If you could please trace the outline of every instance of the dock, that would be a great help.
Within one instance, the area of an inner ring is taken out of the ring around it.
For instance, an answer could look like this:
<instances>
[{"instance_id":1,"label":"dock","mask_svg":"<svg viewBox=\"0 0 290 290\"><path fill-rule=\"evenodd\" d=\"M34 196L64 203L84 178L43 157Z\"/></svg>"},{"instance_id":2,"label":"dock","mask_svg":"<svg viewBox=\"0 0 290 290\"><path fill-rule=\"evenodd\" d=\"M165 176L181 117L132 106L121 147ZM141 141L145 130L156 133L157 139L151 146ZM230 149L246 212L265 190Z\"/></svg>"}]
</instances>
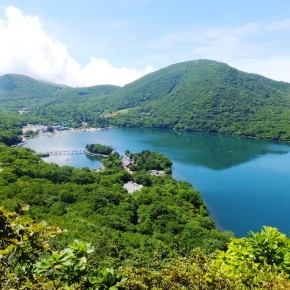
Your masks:
<instances>
[{"instance_id":1,"label":"dock","mask_svg":"<svg viewBox=\"0 0 290 290\"><path fill-rule=\"evenodd\" d=\"M92 156L99 156L106 157L109 155L105 155L96 153L92 153L86 150L56 150L56 151L38 152L37 154L42 157L48 157L54 155L69 155L82 154L86 154Z\"/></svg>"},{"instance_id":2,"label":"dock","mask_svg":"<svg viewBox=\"0 0 290 290\"><path fill-rule=\"evenodd\" d=\"M88 153L84 150L58 150L56 151L40 152L38 152L38 155L44 157L46 157L54 155L68 155L83 154Z\"/></svg>"}]
</instances>

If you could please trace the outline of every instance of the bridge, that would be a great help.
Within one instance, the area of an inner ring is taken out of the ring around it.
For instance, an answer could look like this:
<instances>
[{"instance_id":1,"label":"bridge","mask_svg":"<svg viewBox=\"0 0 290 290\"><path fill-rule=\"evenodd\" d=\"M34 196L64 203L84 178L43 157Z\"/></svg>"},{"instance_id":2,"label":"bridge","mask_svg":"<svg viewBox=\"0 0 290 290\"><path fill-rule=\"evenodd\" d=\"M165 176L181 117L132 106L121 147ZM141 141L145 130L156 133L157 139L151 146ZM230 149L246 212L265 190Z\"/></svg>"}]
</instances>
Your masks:
<instances>
[{"instance_id":1,"label":"bridge","mask_svg":"<svg viewBox=\"0 0 290 290\"><path fill-rule=\"evenodd\" d=\"M91 154L88 151L84 150L59 150L55 151L41 152L40 152L37 154L43 157L47 157L53 155L66 155L83 154Z\"/></svg>"}]
</instances>

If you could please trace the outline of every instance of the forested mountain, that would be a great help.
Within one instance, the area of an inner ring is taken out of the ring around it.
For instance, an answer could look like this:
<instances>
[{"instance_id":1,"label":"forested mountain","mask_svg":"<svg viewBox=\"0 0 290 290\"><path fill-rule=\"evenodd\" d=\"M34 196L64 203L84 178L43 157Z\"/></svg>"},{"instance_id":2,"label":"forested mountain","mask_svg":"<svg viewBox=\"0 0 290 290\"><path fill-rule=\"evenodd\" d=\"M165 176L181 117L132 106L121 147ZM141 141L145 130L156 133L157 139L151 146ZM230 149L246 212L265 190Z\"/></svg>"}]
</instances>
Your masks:
<instances>
[{"instance_id":1,"label":"forested mountain","mask_svg":"<svg viewBox=\"0 0 290 290\"><path fill-rule=\"evenodd\" d=\"M9 75L0 76L0 93L1 109L4 109L13 111L25 108L32 110L34 114L45 107L50 105L54 110L54 106L74 107L85 101L91 105L99 95L106 95L113 92L120 87L116 86L102 85L83 88L71 88L67 86L49 83L47 82L35 80L26 76L14 74L7 74Z\"/></svg>"},{"instance_id":2,"label":"forested mountain","mask_svg":"<svg viewBox=\"0 0 290 290\"><path fill-rule=\"evenodd\" d=\"M222 63L206 60L197 60L176 64L147 75L115 92L111 100L109 109L114 108L115 112L110 117L109 122L117 125L159 127L206 132L221 133L275 139L290 140L290 84L271 80L261 76L242 72Z\"/></svg>"},{"instance_id":3,"label":"forested mountain","mask_svg":"<svg viewBox=\"0 0 290 290\"><path fill-rule=\"evenodd\" d=\"M26 107L30 115L38 116L50 122L68 122L68 125L75 127L81 126L84 122L92 126L106 126L110 125L132 127L152 127L236 135L281 140L290 140L290 84L283 82L274 81L258 75L242 72L225 64L208 60L197 60L175 64L145 76L123 87L105 85L86 88L72 88L39 82L23 76L11 75L0 77L0 97L2 109L16 110Z\"/></svg>"},{"instance_id":4,"label":"forested mountain","mask_svg":"<svg viewBox=\"0 0 290 290\"><path fill-rule=\"evenodd\" d=\"M86 88L67 88L57 93L55 102L48 105L36 108L32 113L38 116L44 117L46 120L54 122L66 122L73 127L78 127L82 126L83 122L87 123L91 126L102 126L106 124L106 120L101 117L107 101L107 96L120 88L118 86L108 85L100 85Z\"/></svg>"},{"instance_id":5,"label":"forested mountain","mask_svg":"<svg viewBox=\"0 0 290 290\"><path fill-rule=\"evenodd\" d=\"M26 76L13 74L8 75L0 76L0 93L1 109L18 110L27 107L30 109L35 108L44 104L49 104L55 97L58 91L62 90L65 86L51 84L35 80Z\"/></svg>"},{"instance_id":6,"label":"forested mountain","mask_svg":"<svg viewBox=\"0 0 290 290\"><path fill-rule=\"evenodd\" d=\"M56 122L66 122L69 126L76 127L80 127L83 122L87 122L91 125L97 125L101 124L103 120L97 121L102 113L99 108L100 106L99 97L108 95L118 89L118 86L106 85L102 85L83 88L71 88L67 86L54 84L36 80L22 75L11 74L9 75L0 76L0 107L3 111L24 113L20 120L27 120L27 122L31 122L35 121L50 124ZM0 128L1 126L1 118L0 120Z\"/></svg>"}]
</instances>

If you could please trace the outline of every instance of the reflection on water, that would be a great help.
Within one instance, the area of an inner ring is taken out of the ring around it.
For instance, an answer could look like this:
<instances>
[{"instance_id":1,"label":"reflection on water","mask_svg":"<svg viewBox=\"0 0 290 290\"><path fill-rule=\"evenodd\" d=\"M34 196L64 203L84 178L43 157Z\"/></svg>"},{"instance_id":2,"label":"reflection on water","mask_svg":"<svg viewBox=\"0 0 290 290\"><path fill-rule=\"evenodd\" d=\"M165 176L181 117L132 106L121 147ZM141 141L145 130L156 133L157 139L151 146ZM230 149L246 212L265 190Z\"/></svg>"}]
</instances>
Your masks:
<instances>
[{"instance_id":1,"label":"reflection on water","mask_svg":"<svg viewBox=\"0 0 290 290\"><path fill-rule=\"evenodd\" d=\"M251 160L265 154L285 154L289 152L289 146L277 146L267 141L235 137L210 134L196 134L180 132L163 131L162 134L156 132L156 137L152 140L147 141L157 147L165 148L168 150L179 153L174 157L181 162L199 165L216 170L220 170L232 167Z\"/></svg>"},{"instance_id":2,"label":"reflection on water","mask_svg":"<svg viewBox=\"0 0 290 290\"><path fill-rule=\"evenodd\" d=\"M162 152L172 158L180 162L185 163L199 165L210 169L219 170L230 168L267 154L286 154L290 151L290 147L285 144L272 143L268 141L237 137L208 134L197 134L165 130L147 129L142 128L132 129L114 129L91 132L63 134L52 136L43 136L29 141L27 146L38 152L52 151L57 150L83 150L88 143L99 143L112 146L122 154L127 148L133 151L140 151L146 149ZM64 157L50 157L50 160L59 160L63 163ZM70 157L69 160L80 159L76 157ZM92 161L91 156L86 156Z\"/></svg>"},{"instance_id":3,"label":"reflection on water","mask_svg":"<svg viewBox=\"0 0 290 290\"><path fill-rule=\"evenodd\" d=\"M173 160L173 174L174 178L187 180L200 190L209 209L219 228L234 231L237 236L245 235L249 230L258 230L264 225L276 226L287 234L290 230L290 213L289 209L290 201L290 148L288 144L282 144L265 141L227 136L201 134L183 133L165 130L143 129L126 129L114 129L91 132L56 135L52 137L44 136L29 141L27 146L38 152L61 150L83 150L88 143L99 143L112 146L121 154L128 149L133 152L139 152L143 150L157 151L165 154ZM101 163L99 157L83 155L69 155L65 156L52 156L45 160L49 162L55 162L59 164L98 169Z\"/></svg>"},{"instance_id":4,"label":"reflection on water","mask_svg":"<svg viewBox=\"0 0 290 290\"><path fill-rule=\"evenodd\" d=\"M71 155L52 155L48 157L43 158L46 162L50 163L54 163L58 164L62 166L66 165L80 168L87 167L91 169L95 169L95 170L99 169L99 168L102 163L101 159L103 159L99 156L91 156L84 154L73 154ZM39 150L35 150L40 152L42 152Z\"/></svg>"}]
</instances>

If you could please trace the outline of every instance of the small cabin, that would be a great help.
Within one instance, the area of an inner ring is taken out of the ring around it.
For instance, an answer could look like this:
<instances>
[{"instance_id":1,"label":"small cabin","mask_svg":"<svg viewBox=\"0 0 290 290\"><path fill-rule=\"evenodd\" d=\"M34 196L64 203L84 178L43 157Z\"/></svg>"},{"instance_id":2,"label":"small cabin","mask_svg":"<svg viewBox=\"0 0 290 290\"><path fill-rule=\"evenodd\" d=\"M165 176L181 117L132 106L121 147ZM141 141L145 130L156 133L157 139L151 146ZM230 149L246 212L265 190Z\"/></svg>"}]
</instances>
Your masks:
<instances>
[{"instance_id":1,"label":"small cabin","mask_svg":"<svg viewBox=\"0 0 290 290\"><path fill-rule=\"evenodd\" d=\"M132 161L128 156L123 156L122 161L123 166L126 166L124 167L129 168L134 165L133 159Z\"/></svg>"}]
</instances>

